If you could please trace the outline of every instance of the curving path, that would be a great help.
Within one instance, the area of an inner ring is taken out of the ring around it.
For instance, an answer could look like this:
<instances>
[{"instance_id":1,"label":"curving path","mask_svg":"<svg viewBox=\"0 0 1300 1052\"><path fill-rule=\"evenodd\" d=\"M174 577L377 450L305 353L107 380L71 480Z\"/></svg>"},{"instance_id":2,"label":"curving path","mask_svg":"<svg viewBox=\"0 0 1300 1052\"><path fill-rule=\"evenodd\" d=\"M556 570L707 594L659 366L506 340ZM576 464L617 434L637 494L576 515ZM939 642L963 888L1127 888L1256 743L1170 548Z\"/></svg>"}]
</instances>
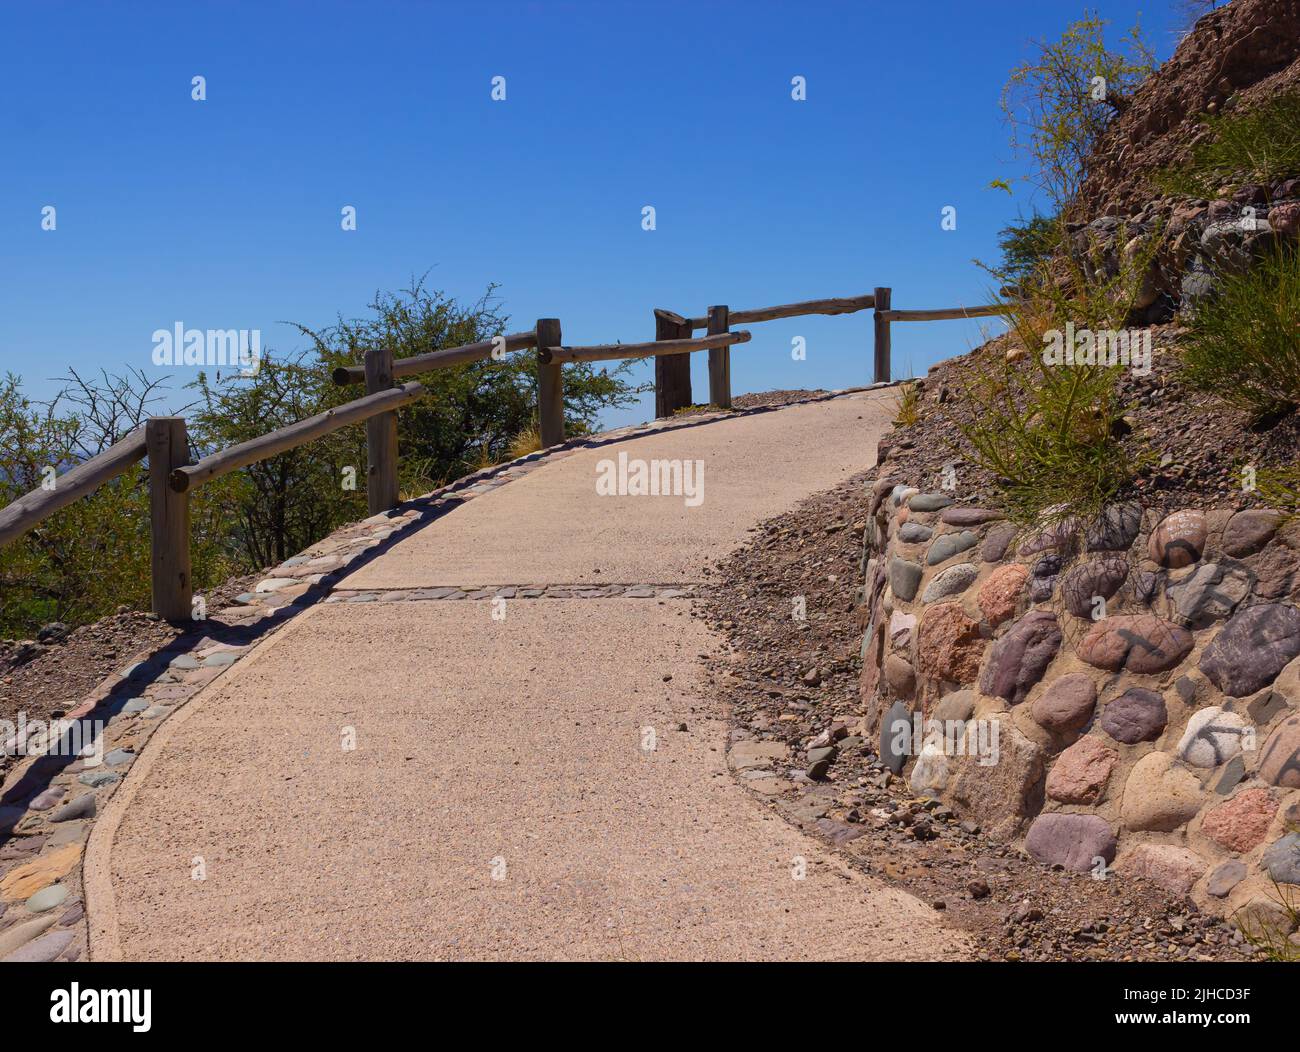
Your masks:
<instances>
[{"instance_id":1,"label":"curving path","mask_svg":"<svg viewBox=\"0 0 1300 1052\"><path fill-rule=\"evenodd\" d=\"M696 658L720 643L673 591L655 598L512 598L505 602L382 601L395 589L496 585L690 584L704 581L704 567L743 542L748 527L869 465L893 404L892 392L877 391L652 434L559 459L432 522L350 575L339 587L379 592L378 601L321 603L300 615L168 720L150 741L95 828L86 862L93 957L101 959L932 959L964 956L966 945L929 907L847 867L829 850L760 807L726 770L724 715L709 701ZM596 495L597 461L630 456L704 461L704 503L688 508L682 498ZM791 879L801 857L807 877Z\"/></svg>"}]
</instances>

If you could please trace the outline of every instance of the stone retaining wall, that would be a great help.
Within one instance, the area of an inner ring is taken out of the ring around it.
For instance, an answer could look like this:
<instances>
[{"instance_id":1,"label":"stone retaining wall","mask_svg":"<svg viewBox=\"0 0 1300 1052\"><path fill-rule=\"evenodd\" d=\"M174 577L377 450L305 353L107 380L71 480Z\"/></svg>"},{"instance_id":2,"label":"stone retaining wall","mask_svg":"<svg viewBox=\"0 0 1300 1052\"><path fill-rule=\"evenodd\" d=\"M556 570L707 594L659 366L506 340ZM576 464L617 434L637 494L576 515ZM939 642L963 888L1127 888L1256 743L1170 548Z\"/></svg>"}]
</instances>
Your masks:
<instances>
[{"instance_id":1,"label":"stone retaining wall","mask_svg":"<svg viewBox=\"0 0 1300 1052\"><path fill-rule=\"evenodd\" d=\"M1001 839L1018 841L1038 861L1104 877L1113 872L1143 876L1216 912L1295 926L1278 902L1279 894L1300 898L1300 754L1300 524L1271 511L1188 508L1163 516L1131 503L1109 509L1099 524L1020 531L997 514L883 478L874 485L865 535L861 690L866 734L879 736L881 758L920 795L936 795ZM996 763L974 754L996 734ZM916 745L897 734L925 719Z\"/></svg>"}]
</instances>

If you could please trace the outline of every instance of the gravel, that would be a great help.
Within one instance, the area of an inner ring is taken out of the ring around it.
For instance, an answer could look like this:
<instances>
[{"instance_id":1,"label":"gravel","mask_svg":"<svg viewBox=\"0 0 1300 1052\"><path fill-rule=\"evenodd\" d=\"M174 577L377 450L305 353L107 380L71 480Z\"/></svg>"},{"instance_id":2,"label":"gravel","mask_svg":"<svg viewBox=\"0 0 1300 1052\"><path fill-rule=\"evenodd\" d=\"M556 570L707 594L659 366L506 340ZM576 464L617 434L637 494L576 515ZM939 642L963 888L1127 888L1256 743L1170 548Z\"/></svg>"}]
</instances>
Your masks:
<instances>
[{"instance_id":1,"label":"gravel","mask_svg":"<svg viewBox=\"0 0 1300 1052\"><path fill-rule=\"evenodd\" d=\"M861 475L756 528L750 542L718 565L715 584L701 602L701 614L729 640L729 650L713 660L712 680L731 717L731 742L780 742L789 748L787 761L773 761L771 775L759 779L751 769L742 783L785 785L783 792L753 794L788 820L838 847L853 863L944 911L948 922L971 932L982 960L1243 960L1252 953L1232 927L1145 881L1110 875L1104 880L1042 866L1015 846L989 840L976 825L937 801L913 798L905 781L883 769L871 743L859 738L858 653L863 628L855 601L869 475ZM807 619L792 617L801 596Z\"/></svg>"}]
</instances>

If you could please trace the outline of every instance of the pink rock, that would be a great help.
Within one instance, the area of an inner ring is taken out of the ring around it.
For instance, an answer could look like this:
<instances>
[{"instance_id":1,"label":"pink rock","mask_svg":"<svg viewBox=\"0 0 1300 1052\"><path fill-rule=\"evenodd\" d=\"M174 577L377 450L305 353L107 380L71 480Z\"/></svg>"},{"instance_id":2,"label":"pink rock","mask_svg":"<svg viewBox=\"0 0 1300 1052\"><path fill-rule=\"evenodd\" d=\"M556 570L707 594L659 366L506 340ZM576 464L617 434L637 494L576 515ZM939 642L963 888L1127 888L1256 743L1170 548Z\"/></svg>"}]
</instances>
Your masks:
<instances>
[{"instance_id":1,"label":"pink rock","mask_svg":"<svg viewBox=\"0 0 1300 1052\"><path fill-rule=\"evenodd\" d=\"M1079 643L1077 653L1082 660L1093 666L1111 671L1125 670L1138 674L1148 674L1167 670L1179 664L1192 649L1193 639L1189 632L1152 614L1108 616L1094 624Z\"/></svg>"},{"instance_id":2,"label":"pink rock","mask_svg":"<svg viewBox=\"0 0 1300 1052\"><path fill-rule=\"evenodd\" d=\"M1184 510L1169 515L1153 530L1148 543L1148 552L1151 559L1161 565L1170 568L1177 568L1189 565L1200 559L1206 542L1208 531L1206 516L1202 511Z\"/></svg>"},{"instance_id":3,"label":"pink rock","mask_svg":"<svg viewBox=\"0 0 1300 1052\"><path fill-rule=\"evenodd\" d=\"M977 604L986 621L991 625L997 625L1016 614L1028 575L1028 567L1014 563L998 567L985 581L978 592Z\"/></svg>"},{"instance_id":4,"label":"pink rock","mask_svg":"<svg viewBox=\"0 0 1300 1052\"><path fill-rule=\"evenodd\" d=\"M1056 733L1066 733L1083 728L1094 711L1097 692L1091 676L1084 673L1073 673L1063 676L1051 683L1031 707L1032 716L1039 725Z\"/></svg>"},{"instance_id":5,"label":"pink rock","mask_svg":"<svg viewBox=\"0 0 1300 1052\"><path fill-rule=\"evenodd\" d=\"M1225 803L1210 810L1202 821L1201 832L1230 851L1245 852L1262 842L1266 836L1278 806L1273 794L1268 789L1257 788L1244 790Z\"/></svg>"},{"instance_id":6,"label":"pink rock","mask_svg":"<svg viewBox=\"0 0 1300 1052\"><path fill-rule=\"evenodd\" d=\"M1142 877L1175 894L1186 894L1207 869L1207 862L1188 849L1170 845L1142 844L1124 856L1116 866L1116 871L1126 875Z\"/></svg>"},{"instance_id":7,"label":"pink rock","mask_svg":"<svg viewBox=\"0 0 1300 1052\"><path fill-rule=\"evenodd\" d=\"M890 645L896 649L906 649L910 643L915 630L917 619L915 615L896 610L890 615L889 626Z\"/></svg>"},{"instance_id":8,"label":"pink rock","mask_svg":"<svg viewBox=\"0 0 1300 1052\"><path fill-rule=\"evenodd\" d=\"M978 623L968 617L957 603L944 603L929 608L923 613L918 634L917 665L921 673L939 680L962 683L972 682L978 672L985 642L980 637Z\"/></svg>"},{"instance_id":9,"label":"pink rock","mask_svg":"<svg viewBox=\"0 0 1300 1052\"><path fill-rule=\"evenodd\" d=\"M1088 736L1082 738L1061 753L1047 777L1046 792L1049 797L1064 803L1093 804L1100 798L1117 760L1117 754L1105 747L1096 737Z\"/></svg>"},{"instance_id":10,"label":"pink rock","mask_svg":"<svg viewBox=\"0 0 1300 1052\"><path fill-rule=\"evenodd\" d=\"M29 809L35 811L43 811L51 809L61 801L65 794L64 788L59 786L53 786L46 789L32 799L28 805Z\"/></svg>"},{"instance_id":11,"label":"pink rock","mask_svg":"<svg viewBox=\"0 0 1300 1052\"><path fill-rule=\"evenodd\" d=\"M890 654L885 660L884 667L884 673L886 681L897 695L904 698L911 698L915 689L915 672L912 665L902 658L894 654Z\"/></svg>"},{"instance_id":12,"label":"pink rock","mask_svg":"<svg viewBox=\"0 0 1300 1052\"><path fill-rule=\"evenodd\" d=\"M1282 204L1274 208L1269 212L1268 221L1273 230L1279 234L1292 237L1300 235L1300 203Z\"/></svg>"},{"instance_id":13,"label":"pink rock","mask_svg":"<svg viewBox=\"0 0 1300 1052\"><path fill-rule=\"evenodd\" d=\"M1286 788L1300 788L1300 715L1290 717L1277 726L1266 741L1261 756L1259 777L1270 784Z\"/></svg>"}]
</instances>

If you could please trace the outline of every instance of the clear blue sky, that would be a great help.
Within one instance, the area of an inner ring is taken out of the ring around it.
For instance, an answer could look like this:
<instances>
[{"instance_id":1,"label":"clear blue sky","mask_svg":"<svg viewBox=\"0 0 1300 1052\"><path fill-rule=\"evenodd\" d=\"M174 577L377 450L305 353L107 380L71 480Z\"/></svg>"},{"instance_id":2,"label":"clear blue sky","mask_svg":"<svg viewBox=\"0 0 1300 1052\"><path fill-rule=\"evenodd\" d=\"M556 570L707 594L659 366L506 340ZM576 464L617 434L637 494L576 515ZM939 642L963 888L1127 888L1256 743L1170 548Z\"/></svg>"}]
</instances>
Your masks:
<instances>
[{"instance_id":1,"label":"clear blue sky","mask_svg":"<svg viewBox=\"0 0 1300 1052\"><path fill-rule=\"evenodd\" d=\"M469 299L496 281L505 310L522 329L542 315L561 318L567 344L651 339L654 306L700 315L713 302L739 308L892 288L896 308L983 303L989 282L970 260L996 257L996 232L1030 204L1026 187L1010 198L986 184L1016 174L996 105L1001 85L1033 37L1057 34L1084 6L1060 0L928 0L924 2L404 3L366 3L3 3L0 21L0 360L41 396L64 368L153 368L151 334L178 321L197 328L260 328L274 352L303 346L288 320L316 326L360 312L376 289L394 289L428 269L432 286ZM732 353L734 390L847 385L870 381L870 314L756 325L754 342ZM924 368L977 342L974 322L895 326L895 373ZM1125 30L1139 13L1163 60L1174 45L1169 1L1103 0L1091 6ZM356 206L358 230L340 230L340 208ZM707 392L704 355L695 356L697 397ZM791 77L807 77L807 101L791 100ZM57 207L57 231L41 231L41 208ZM793 335L807 338L807 361L790 360ZM193 76L207 77L207 101L190 100ZM943 206L957 208L957 231L940 230ZM507 101L491 101L491 78L505 76ZM646 400L610 424L653 415ZM656 207L657 230L641 230L642 206Z\"/></svg>"}]
</instances>

